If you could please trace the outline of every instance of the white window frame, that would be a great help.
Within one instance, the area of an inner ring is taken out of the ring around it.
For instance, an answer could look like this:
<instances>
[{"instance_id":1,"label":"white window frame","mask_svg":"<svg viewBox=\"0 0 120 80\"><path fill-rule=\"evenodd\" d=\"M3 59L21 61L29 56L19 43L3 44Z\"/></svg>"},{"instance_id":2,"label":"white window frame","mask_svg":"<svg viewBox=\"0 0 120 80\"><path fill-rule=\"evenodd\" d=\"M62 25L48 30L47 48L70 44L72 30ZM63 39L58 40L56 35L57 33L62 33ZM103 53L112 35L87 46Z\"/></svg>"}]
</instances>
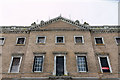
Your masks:
<instances>
[{"instance_id":1,"label":"white window frame","mask_svg":"<svg viewBox=\"0 0 120 80\"><path fill-rule=\"evenodd\" d=\"M104 73L102 69L100 58L101 57L107 57L107 59L108 65L110 69L110 73L112 73L112 69L110 63L109 57L107 56L98 56L99 63L101 72Z\"/></svg>"},{"instance_id":2,"label":"white window frame","mask_svg":"<svg viewBox=\"0 0 120 80\"><path fill-rule=\"evenodd\" d=\"M78 57L78 56L82 56L85 57L82 55L76 55L76 60L77 68L77 72L89 72L87 70L85 71L79 71L78 66L78 61L77 63ZM87 56L85 56L86 57L86 61L88 64L87 60ZM88 65L86 63L87 66L86 67L88 68Z\"/></svg>"},{"instance_id":3,"label":"white window frame","mask_svg":"<svg viewBox=\"0 0 120 80\"><path fill-rule=\"evenodd\" d=\"M116 44L118 45L116 38L120 38L120 37L114 37L115 39Z\"/></svg>"},{"instance_id":4,"label":"white window frame","mask_svg":"<svg viewBox=\"0 0 120 80\"><path fill-rule=\"evenodd\" d=\"M67 75L68 74L66 68L66 55L64 54L55 54L54 59L54 68L53 75L56 75L56 57L59 56L64 56L64 75Z\"/></svg>"},{"instance_id":5,"label":"white window frame","mask_svg":"<svg viewBox=\"0 0 120 80\"><path fill-rule=\"evenodd\" d=\"M0 38L4 38L4 40L2 44L0 45L4 45L5 39L5 37L0 37Z\"/></svg>"},{"instance_id":6,"label":"white window frame","mask_svg":"<svg viewBox=\"0 0 120 80\"><path fill-rule=\"evenodd\" d=\"M103 37L94 37L95 44L97 45L96 40L96 38L102 38L102 41L104 45L105 43Z\"/></svg>"},{"instance_id":7,"label":"white window frame","mask_svg":"<svg viewBox=\"0 0 120 80\"><path fill-rule=\"evenodd\" d=\"M37 36L36 39L36 43L39 44L38 41L38 37L45 37L44 42L45 44L46 42L46 36Z\"/></svg>"},{"instance_id":8,"label":"white window frame","mask_svg":"<svg viewBox=\"0 0 120 80\"><path fill-rule=\"evenodd\" d=\"M24 38L25 40L24 39L24 44L19 44L21 45L25 45L26 39L26 37L17 37L16 44L16 45L20 45L18 44L17 43L19 38Z\"/></svg>"},{"instance_id":9,"label":"white window frame","mask_svg":"<svg viewBox=\"0 0 120 80\"><path fill-rule=\"evenodd\" d=\"M43 72L44 68L43 70L44 66L44 57L46 57L42 54L36 54L38 55L34 55L34 58L35 60L35 56L42 56L43 58L42 70L43 71L35 71L31 70L36 73L39 72ZM33 65L32 69L34 69L34 59L33 61Z\"/></svg>"},{"instance_id":10,"label":"white window frame","mask_svg":"<svg viewBox=\"0 0 120 80\"><path fill-rule=\"evenodd\" d=\"M16 56L12 56L9 68L8 73L19 73L21 64L22 58L22 56ZM19 57L20 59L19 65L18 68L18 72L10 72L11 70L12 65L13 61L13 58L15 57Z\"/></svg>"},{"instance_id":11,"label":"white window frame","mask_svg":"<svg viewBox=\"0 0 120 80\"><path fill-rule=\"evenodd\" d=\"M63 42L61 43L65 43L65 39L64 36L56 36L55 39L55 43L57 43L57 37L63 37ZM59 44L59 43L58 42L58 44Z\"/></svg>"},{"instance_id":12,"label":"white window frame","mask_svg":"<svg viewBox=\"0 0 120 80\"><path fill-rule=\"evenodd\" d=\"M82 37L82 43L84 43L84 37L82 36L74 36L74 43L76 43L76 37Z\"/></svg>"}]
</instances>

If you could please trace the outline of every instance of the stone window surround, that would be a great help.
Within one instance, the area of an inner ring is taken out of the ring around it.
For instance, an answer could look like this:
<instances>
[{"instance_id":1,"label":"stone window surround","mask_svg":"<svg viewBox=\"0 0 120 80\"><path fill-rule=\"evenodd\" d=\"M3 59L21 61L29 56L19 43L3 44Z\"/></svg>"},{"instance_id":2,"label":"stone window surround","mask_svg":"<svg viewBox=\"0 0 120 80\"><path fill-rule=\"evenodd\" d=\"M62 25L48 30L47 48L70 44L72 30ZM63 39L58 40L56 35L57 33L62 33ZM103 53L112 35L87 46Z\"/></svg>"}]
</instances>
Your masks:
<instances>
[{"instance_id":1,"label":"stone window surround","mask_svg":"<svg viewBox=\"0 0 120 80\"><path fill-rule=\"evenodd\" d=\"M63 37L63 42L61 43L65 43L65 37L63 36L56 36L55 39L55 43L58 44L59 44L57 41L57 37Z\"/></svg>"},{"instance_id":2,"label":"stone window surround","mask_svg":"<svg viewBox=\"0 0 120 80\"><path fill-rule=\"evenodd\" d=\"M82 36L74 36L74 43L77 44L75 38L78 37L82 37L82 42L84 45L84 37Z\"/></svg>"},{"instance_id":3,"label":"stone window surround","mask_svg":"<svg viewBox=\"0 0 120 80\"><path fill-rule=\"evenodd\" d=\"M5 37L0 37L0 38L4 38L4 40L2 44L0 45L4 45L5 41Z\"/></svg>"},{"instance_id":4,"label":"stone window surround","mask_svg":"<svg viewBox=\"0 0 120 80\"><path fill-rule=\"evenodd\" d=\"M96 38L102 38L103 46L105 43L103 37L94 37L95 45L97 45L96 40Z\"/></svg>"},{"instance_id":5,"label":"stone window surround","mask_svg":"<svg viewBox=\"0 0 120 80\"><path fill-rule=\"evenodd\" d=\"M67 52L53 52L54 56L54 68L53 75L56 75L56 57L59 56L64 56L64 75L68 75L68 73L66 67L66 58Z\"/></svg>"},{"instance_id":6,"label":"stone window surround","mask_svg":"<svg viewBox=\"0 0 120 80\"><path fill-rule=\"evenodd\" d=\"M101 65L100 57L107 57L107 59L108 65L110 69L110 73L112 73L112 69L110 63L110 61L108 55L98 55L98 59L100 67L101 72L103 73Z\"/></svg>"},{"instance_id":7,"label":"stone window surround","mask_svg":"<svg viewBox=\"0 0 120 80\"><path fill-rule=\"evenodd\" d=\"M9 68L8 73L19 73L22 60L22 54L12 54L12 56ZM12 65L14 56L15 57L20 57L20 60L18 68L18 72L10 72Z\"/></svg>"},{"instance_id":8,"label":"stone window surround","mask_svg":"<svg viewBox=\"0 0 120 80\"><path fill-rule=\"evenodd\" d=\"M44 70L44 61L46 52L33 52L35 58L35 56L43 56L43 62L42 67L42 71L36 71L33 73L43 72ZM33 71L34 66L32 66L32 73ZM34 65L34 61L33 64Z\"/></svg>"},{"instance_id":9,"label":"stone window surround","mask_svg":"<svg viewBox=\"0 0 120 80\"><path fill-rule=\"evenodd\" d=\"M115 39L116 44L119 45L117 42L116 38L120 38L120 37L114 37Z\"/></svg>"},{"instance_id":10,"label":"stone window surround","mask_svg":"<svg viewBox=\"0 0 120 80\"><path fill-rule=\"evenodd\" d=\"M39 43L38 42L38 37L45 37L44 42L45 45L46 41L46 36L37 36L36 39L36 44L41 44Z\"/></svg>"},{"instance_id":11,"label":"stone window surround","mask_svg":"<svg viewBox=\"0 0 120 80\"><path fill-rule=\"evenodd\" d=\"M16 41L16 45L19 45L17 43L19 38L24 38L24 43L22 44L20 44L21 45L25 45L26 39L26 37L21 37L17 37Z\"/></svg>"}]
</instances>

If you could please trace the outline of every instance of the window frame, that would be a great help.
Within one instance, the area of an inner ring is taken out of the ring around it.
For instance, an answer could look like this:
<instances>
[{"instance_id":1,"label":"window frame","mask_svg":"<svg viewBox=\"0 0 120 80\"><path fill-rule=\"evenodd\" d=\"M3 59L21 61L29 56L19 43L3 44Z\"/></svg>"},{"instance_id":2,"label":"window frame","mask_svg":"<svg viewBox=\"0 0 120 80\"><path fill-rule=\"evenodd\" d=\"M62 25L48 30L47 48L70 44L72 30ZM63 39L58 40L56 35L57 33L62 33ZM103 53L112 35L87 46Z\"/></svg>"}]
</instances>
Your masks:
<instances>
[{"instance_id":1,"label":"window frame","mask_svg":"<svg viewBox=\"0 0 120 80\"><path fill-rule=\"evenodd\" d=\"M82 43L81 44L84 44L84 37L82 36L74 36L74 43L76 44L80 44L78 43L76 41L76 37L82 37Z\"/></svg>"},{"instance_id":2,"label":"window frame","mask_svg":"<svg viewBox=\"0 0 120 80\"><path fill-rule=\"evenodd\" d=\"M58 44L65 43L65 37L63 36L56 36L55 39L55 43ZM63 37L63 42L59 43L57 41L57 37Z\"/></svg>"},{"instance_id":3,"label":"window frame","mask_svg":"<svg viewBox=\"0 0 120 80\"><path fill-rule=\"evenodd\" d=\"M88 66L87 63L88 65L87 56L83 55L82 55L76 55L76 60L77 68L77 72L88 72ZM78 56L82 57L86 57L86 64L85 62L86 66L86 71L79 71L78 66Z\"/></svg>"},{"instance_id":4,"label":"window frame","mask_svg":"<svg viewBox=\"0 0 120 80\"><path fill-rule=\"evenodd\" d=\"M112 69L110 63L109 57L107 56L98 56L99 66L100 64L100 69L102 73L107 73L105 72L103 72L101 63L100 58L101 57L107 57L107 59L108 65L110 69L109 68L110 72L106 72L108 73L112 73Z\"/></svg>"},{"instance_id":5,"label":"window frame","mask_svg":"<svg viewBox=\"0 0 120 80\"><path fill-rule=\"evenodd\" d=\"M26 37L17 37L16 41L16 45L25 45L26 41ZM24 38L24 44L17 44L19 38Z\"/></svg>"},{"instance_id":6,"label":"window frame","mask_svg":"<svg viewBox=\"0 0 120 80\"><path fill-rule=\"evenodd\" d=\"M119 45L119 43L117 43L117 39L115 38L120 38L120 37L114 37L115 39L116 44Z\"/></svg>"},{"instance_id":7,"label":"window frame","mask_svg":"<svg viewBox=\"0 0 120 80\"><path fill-rule=\"evenodd\" d=\"M8 73L19 73L20 72L20 68L22 60L22 56L16 56L12 56L10 63L10 64L9 68ZM18 57L20 58L20 60L18 68L18 72L11 72L11 69L14 57L17 58L15 57L19 58Z\"/></svg>"},{"instance_id":8,"label":"window frame","mask_svg":"<svg viewBox=\"0 0 120 80\"><path fill-rule=\"evenodd\" d=\"M46 42L46 36L37 36L36 39L36 44L45 44ZM38 38L40 37L44 37L44 43L38 43Z\"/></svg>"},{"instance_id":9,"label":"window frame","mask_svg":"<svg viewBox=\"0 0 120 80\"><path fill-rule=\"evenodd\" d=\"M102 42L103 44L102 45L106 44L105 43L103 37L94 37L95 45L100 45L96 43L96 38L102 38Z\"/></svg>"},{"instance_id":10,"label":"window frame","mask_svg":"<svg viewBox=\"0 0 120 80\"><path fill-rule=\"evenodd\" d=\"M4 40L2 44L0 44L0 46L4 45L5 41L5 37L0 37L0 38L4 38Z\"/></svg>"},{"instance_id":11,"label":"window frame","mask_svg":"<svg viewBox=\"0 0 120 80\"><path fill-rule=\"evenodd\" d=\"M43 70L44 66L44 55L40 55L42 54L39 55L34 55L33 65L32 70L32 72L39 73L39 72L43 72L44 68ZM34 65L35 57L37 56L42 56L43 58L42 69L42 71L34 71Z\"/></svg>"}]
</instances>

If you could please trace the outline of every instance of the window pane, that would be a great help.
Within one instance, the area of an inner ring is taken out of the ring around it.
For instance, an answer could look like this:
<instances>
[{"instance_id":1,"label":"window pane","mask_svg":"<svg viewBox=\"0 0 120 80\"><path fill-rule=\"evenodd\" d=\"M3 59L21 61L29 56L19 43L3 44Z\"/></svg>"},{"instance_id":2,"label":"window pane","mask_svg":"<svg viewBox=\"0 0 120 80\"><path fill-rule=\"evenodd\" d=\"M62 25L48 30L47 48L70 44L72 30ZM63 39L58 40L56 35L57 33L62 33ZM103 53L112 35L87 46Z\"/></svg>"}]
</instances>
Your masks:
<instances>
[{"instance_id":1,"label":"window pane","mask_svg":"<svg viewBox=\"0 0 120 80\"><path fill-rule=\"evenodd\" d=\"M24 44L25 38L18 38L17 44Z\"/></svg>"},{"instance_id":2,"label":"window pane","mask_svg":"<svg viewBox=\"0 0 120 80\"><path fill-rule=\"evenodd\" d=\"M78 69L81 73L82 71L85 72L87 71L87 66L86 57L84 56L78 56L77 59Z\"/></svg>"},{"instance_id":3,"label":"window pane","mask_svg":"<svg viewBox=\"0 0 120 80\"><path fill-rule=\"evenodd\" d=\"M18 72L19 69L20 57L14 57L12 63L10 72Z\"/></svg>"},{"instance_id":4,"label":"window pane","mask_svg":"<svg viewBox=\"0 0 120 80\"><path fill-rule=\"evenodd\" d=\"M38 37L38 39L37 43L44 43L45 41L45 37Z\"/></svg>"},{"instance_id":5,"label":"window pane","mask_svg":"<svg viewBox=\"0 0 120 80\"><path fill-rule=\"evenodd\" d=\"M103 72L110 72L109 65L108 64L107 57L100 57L101 65Z\"/></svg>"},{"instance_id":6,"label":"window pane","mask_svg":"<svg viewBox=\"0 0 120 80\"><path fill-rule=\"evenodd\" d=\"M0 45L3 45L4 41L4 38L0 38Z\"/></svg>"},{"instance_id":7,"label":"window pane","mask_svg":"<svg viewBox=\"0 0 120 80\"><path fill-rule=\"evenodd\" d=\"M63 43L63 37L57 37L57 43Z\"/></svg>"},{"instance_id":8,"label":"window pane","mask_svg":"<svg viewBox=\"0 0 120 80\"><path fill-rule=\"evenodd\" d=\"M96 44L103 44L102 38L95 38L96 42Z\"/></svg>"},{"instance_id":9,"label":"window pane","mask_svg":"<svg viewBox=\"0 0 120 80\"><path fill-rule=\"evenodd\" d=\"M82 37L75 37L76 44L77 43L82 43Z\"/></svg>"},{"instance_id":10,"label":"window pane","mask_svg":"<svg viewBox=\"0 0 120 80\"><path fill-rule=\"evenodd\" d=\"M120 44L120 38L116 38L117 43Z\"/></svg>"},{"instance_id":11,"label":"window pane","mask_svg":"<svg viewBox=\"0 0 120 80\"><path fill-rule=\"evenodd\" d=\"M34 67L33 72L38 71L42 71L43 60L43 56L35 56L34 63Z\"/></svg>"}]
</instances>

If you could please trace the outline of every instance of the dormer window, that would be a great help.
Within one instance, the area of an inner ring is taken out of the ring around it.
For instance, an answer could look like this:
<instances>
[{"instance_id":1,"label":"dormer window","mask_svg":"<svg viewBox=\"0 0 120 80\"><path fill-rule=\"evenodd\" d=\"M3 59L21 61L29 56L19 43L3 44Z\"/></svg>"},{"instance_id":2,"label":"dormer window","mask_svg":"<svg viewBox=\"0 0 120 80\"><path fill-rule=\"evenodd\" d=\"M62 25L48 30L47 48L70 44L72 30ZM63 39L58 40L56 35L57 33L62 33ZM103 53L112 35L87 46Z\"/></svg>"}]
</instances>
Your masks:
<instances>
[{"instance_id":1,"label":"dormer window","mask_svg":"<svg viewBox=\"0 0 120 80\"><path fill-rule=\"evenodd\" d=\"M37 37L37 43L45 43L46 39L46 36L41 36Z\"/></svg>"},{"instance_id":2,"label":"dormer window","mask_svg":"<svg viewBox=\"0 0 120 80\"><path fill-rule=\"evenodd\" d=\"M56 43L64 43L64 36L56 36Z\"/></svg>"},{"instance_id":3,"label":"dormer window","mask_svg":"<svg viewBox=\"0 0 120 80\"><path fill-rule=\"evenodd\" d=\"M3 45L5 40L5 38L4 37L0 37L0 45Z\"/></svg>"},{"instance_id":4,"label":"dormer window","mask_svg":"<svg viewBox=\"0 0 120 80\"><path fill-rule=\"evenodd\" d=\"M24 45L25 43L25 39L27 38L23 37L18 37L17 39L17 43L15 44L20 45Z\"/></svg>"}]
</instances>

